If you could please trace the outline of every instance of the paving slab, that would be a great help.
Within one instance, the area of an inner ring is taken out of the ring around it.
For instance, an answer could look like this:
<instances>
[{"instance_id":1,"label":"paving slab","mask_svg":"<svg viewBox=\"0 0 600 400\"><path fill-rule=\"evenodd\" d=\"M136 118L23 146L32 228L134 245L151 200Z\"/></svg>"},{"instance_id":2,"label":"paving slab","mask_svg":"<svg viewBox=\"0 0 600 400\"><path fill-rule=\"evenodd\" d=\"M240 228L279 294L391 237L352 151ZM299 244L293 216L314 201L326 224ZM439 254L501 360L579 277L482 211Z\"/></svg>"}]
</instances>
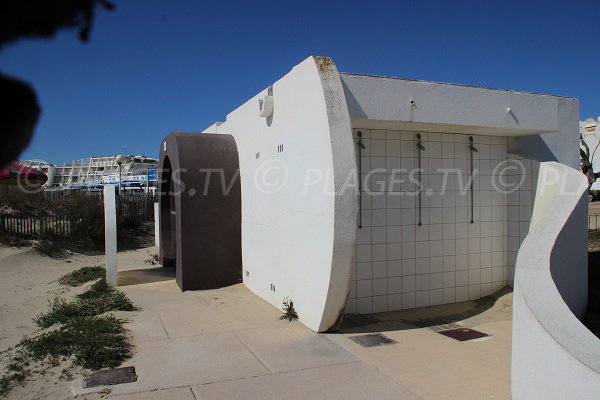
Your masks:
<instances>
[{"instance_id":1,"label":"paving slab","mask_svg":"<svg viewBox=\"0 0 600 400\"><path fill-rule=\"evenodd\" d=\"M246 329L255 328L256 325L248 323L237 318L233 318L226 314L214 309L207 309L200 311L187 308L184 312L181 308L175 307L165 307L159 314L164 324L170 338L202 335L214 333L236 331Z\"/></svg>"},{"instance_id":2,"label":"paving slab","mask_svg":"<svg viewBox=\"0 0 600 400\"><path fill-rule=\"evenodd\" d=\"M420 398L402 387L373 367L361 362L354 362L343 364L323 367L238 380L229 382L222 382L195 386L194 391L197 399L208 400L282 400L305 400L309 399L332 400L419 400Z\"/></svg>"},{"instance_id":3,"label":"paving slab","mask_svg":"<svg viewBox=\"0 0 600 400\"><path fill-rule=\"evenodd\" d=\"M157 312L150 311L146 312L135 312L132 316L130 312L126 317L127 321L126 328L133 334L134 344L156 340L167 339L168 335L159 315Z\"/></svg>"},{"instance_id":4,"label":"paving slab","mask_svg":"<svg viewBox=\"0 0 600 400\"><path fill-rule=\"evenodd\" d=\"M204 298L197 296L192 292L186 292L182 293L177 286L174 280L167 281L137 285L123 286L118 289L124 291L133 302L143 308L144 311L156 311L168 308L172 309L179 307L180 310L193 310L199 307L207 306L208 304Z\"/></svg>"},{"instance_id":5,"label":"paving slab","mask_svg":"<svg viewBox=\"0 0 600 400\"><path fill-rule=\"evenodd\" d=\"M294 323L285 329L262 328L236 332L236 336L268 367L271 372L280 372L291 371L357 361L358 359L347 351L331 341L326 336L313 333L298 323Z\"/></svg>"},{"instance_id":6,"label":"paving slab","mask_svg":"<svg viewBox=\"0 0 600 400\"><path fill-rule=\"evenodd\" d=\"M220 333L209 335L170 339L139 343L136 347L135 356L126 364L135 366L138 377L137 382L114 386L113 393L117 394L138 392L170 388L263 375L269 372L241 342L231 333Z\"/></svg>"},{"instance_id":7,"label":"paving slab","mask_svg":"<svg viewBox=\"0 0 600 400\"><path fill-rule=\"evenodd\" d=\"M114 396L109 397L119 400L196 400L193 394L191 387L184 387L180 388L169 389L138 393Z\"/></svg>"},{"instance_id":8,"label":"paving slab","mask_svg":"<svg viewBox=\"0 0 600 400\"><path fill-rule=\"evenodd\" d=\"M241 284L216 290L180 292L174 281L163 282L121 287L136 305L142 306L143 312L157 312L170 338L193 336L213 333L243 330L262 327L285 327L289 322L279 320L281 312L251 293Z\"/></svg>"}]
</instances>

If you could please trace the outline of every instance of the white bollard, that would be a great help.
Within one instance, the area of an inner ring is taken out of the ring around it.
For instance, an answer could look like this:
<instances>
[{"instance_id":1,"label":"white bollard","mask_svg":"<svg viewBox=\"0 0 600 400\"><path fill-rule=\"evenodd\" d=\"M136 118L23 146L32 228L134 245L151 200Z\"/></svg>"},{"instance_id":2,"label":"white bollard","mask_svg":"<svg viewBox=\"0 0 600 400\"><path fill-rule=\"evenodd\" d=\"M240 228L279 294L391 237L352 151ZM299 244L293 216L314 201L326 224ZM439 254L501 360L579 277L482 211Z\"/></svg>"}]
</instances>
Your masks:
<instances>
[{"instance_id":1,"label":"white bollard","mask_svg":"<svg viewBox=\"0 0 600 400\"><path fill-rule=\"evenodd\" d=\"M159 203L155 201L154 206L154 219L155 227L154 225L155 241L155 246L160 246L160 226Z\"/></svg>"},{"instance_id":2,"label":"white bollard","mask_svg":"<svg viewBox=\"0 0 600 400\"><path fill-rule=\"evenodd\" d=\"M117 234L116 209L115 186L111 185L104 185L104 203L105 225L105 253L106 275L106 281L109 286L114 287L118 286L117 275Z\"/></svg>"}]
</instances>

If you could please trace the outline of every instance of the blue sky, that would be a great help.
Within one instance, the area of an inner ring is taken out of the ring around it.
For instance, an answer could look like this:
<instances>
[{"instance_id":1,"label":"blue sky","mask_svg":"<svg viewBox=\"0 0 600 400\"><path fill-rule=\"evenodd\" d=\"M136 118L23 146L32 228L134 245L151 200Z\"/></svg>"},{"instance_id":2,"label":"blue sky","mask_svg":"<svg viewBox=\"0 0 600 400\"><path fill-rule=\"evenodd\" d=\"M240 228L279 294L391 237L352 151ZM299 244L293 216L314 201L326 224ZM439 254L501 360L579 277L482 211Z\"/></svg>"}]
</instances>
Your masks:
<instances>
[{"instance_id":1,"label":"blue sky","mask_svg":"<svg viewBox=\"0 0 600 400\"><path fill-rule=\"evenodd\" d=\"M123 153L157 155L160 140L171 131L200 131L214 122L224 120L227 113L286 73L296 64L311 54L332 56L340 71L393 76L574 96L580 98L582 118L600 116L600 23L600 2L596 0L446 1L441 0L353 1L286 1L114 0L117 10L98 12L89 43L80 43L74 30L64 31L51 40L22 40L0 51L0 70L33 83L43 109L33 142L21 158L39 158L58 163L85 156Z\"/></svg>"}]
</instances>

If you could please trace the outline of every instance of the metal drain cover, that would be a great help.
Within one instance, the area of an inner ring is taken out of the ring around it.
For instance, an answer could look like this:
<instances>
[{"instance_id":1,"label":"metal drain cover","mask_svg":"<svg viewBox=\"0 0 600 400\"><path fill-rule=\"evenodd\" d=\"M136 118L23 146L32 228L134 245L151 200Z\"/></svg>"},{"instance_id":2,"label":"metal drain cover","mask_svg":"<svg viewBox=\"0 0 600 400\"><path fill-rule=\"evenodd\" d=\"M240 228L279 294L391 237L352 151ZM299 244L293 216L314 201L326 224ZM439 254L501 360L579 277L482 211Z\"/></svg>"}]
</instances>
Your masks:
<instances>
[{"instance_id":1,"label":"metal drain cover","mask_svg":"<svg viewBox=\"0 0 600 400\"><path fill-rule=\"evenodd\" d=\"M383 345L396 343L397 342L379 333L375 334L371 334L348 337L353 341L364 347L373 347Z\"/></svg>"},{"instance_id":2,"label":"metal drain cover","mask_svg":"<svg viewBox=\"0 0 600 400\"><path fill-rule=\"evenodd\" d=\"M437 332L452 329L456 329L460 328L460 326L454 323L447 323L445 324L430 326L429 325L429 329L434 330L432 331Z\"/></svg>"},{"instance_id":3,"label":"metal drain cover","mask_svg":"<svg viewBox=\"0 0 600 400\"><path fill-rule=\"evenodd\" d=\"M486 337L490 336L487 334L482 332L467 328L459 328L455 329L451 329L436 332L438 333L451 338L463 342Z\"/></svg>"},{"instance_id":4,"label":"metal drain cover","mask_svg":"<svg viewBox=\"0 0 600 400\"><path fill-rule=\"evenodd\" d=\"M93 372L84 383L84 388L91 388L99 386L105 386L125 383L129 383L137 381L137 376L135 371L135 367L124 367L120 368L117 368Z\"/></svg>"}]
</instances>

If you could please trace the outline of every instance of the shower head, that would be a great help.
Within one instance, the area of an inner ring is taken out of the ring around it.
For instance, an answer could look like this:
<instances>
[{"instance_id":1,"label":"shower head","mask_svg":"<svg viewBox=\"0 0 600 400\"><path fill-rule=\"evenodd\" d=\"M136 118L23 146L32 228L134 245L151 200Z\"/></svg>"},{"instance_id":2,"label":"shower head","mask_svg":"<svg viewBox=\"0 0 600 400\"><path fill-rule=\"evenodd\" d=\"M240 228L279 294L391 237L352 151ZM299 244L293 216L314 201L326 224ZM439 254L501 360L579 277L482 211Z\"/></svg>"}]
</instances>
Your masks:
<instances>
[{"instance_id":1,"label":"shower head","mask_svg":"<svg viewBox=\"0 0 600 400\"><path fill-rule=\"evenodd\" d=\"M473 138L471 135L469 138L469 149L474 152L478 152L478 151L477 147L476 149L473 143Z\"/></svg>"},{"instance_id":2,"label":"shower head","mask_svg":"<svg viewBox=\"0 0 600 400\"><path fill-rule=\"evenodd\" d=\"M416 144L417 149L423 151L425 150L425 147L422 145L421 140L421 134L419 133L417 133L416 136L417 141Z\"/></svg>"}]
</instances>

